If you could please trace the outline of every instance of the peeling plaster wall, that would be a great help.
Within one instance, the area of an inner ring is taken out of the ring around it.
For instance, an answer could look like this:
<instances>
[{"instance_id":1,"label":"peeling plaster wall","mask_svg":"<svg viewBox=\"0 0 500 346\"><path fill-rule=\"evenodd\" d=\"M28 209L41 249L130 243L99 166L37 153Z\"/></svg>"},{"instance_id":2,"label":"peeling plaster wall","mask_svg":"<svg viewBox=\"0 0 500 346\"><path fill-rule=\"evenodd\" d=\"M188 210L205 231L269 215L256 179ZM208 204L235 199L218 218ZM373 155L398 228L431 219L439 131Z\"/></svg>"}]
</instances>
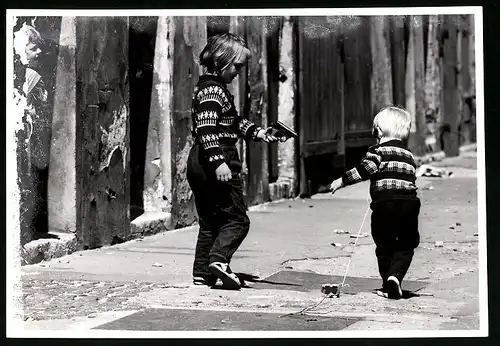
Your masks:
<instances>
[{"instance_id":1,"label":"peeling plaster wall","mask_svg":"<svg viewBox=\"0 0 500 346\"><path fill-rule=\"evenodd\" d=\"M442 32L443 60L443 111L442 124L443 150L447 156L457 156L459 153L459 142L458 129L460 118L459 116L461 96L458 90L458 56L457 51L458 47L458 31L459 17L456 15L443 15Z\"/></svg>"},{"instance_id":2,"label":"peeling plaster wall","mask_svg":"<svg viewBox=\"0 0 500 346\"><path fill-rule=\"evenodd\" d=\"M412 116L412 122L409 141L409 147L413 153L419 156L425 154L425 140L424 136L425 130L425 74L424 59L425 61L424 48L423 20L422 16L409 16L409 26L408 51L406 73L406 82L405 89L407 94L406 99L406 107Z\"/></svg>"},{"instance_id":3,"label":"peeling plaster wall","mask_svg":"<svg viewBox=\"0 0 500 346\"><path fill-rule=\"evenodd\" d=\"M174 70L173 43L175 28L174 20L170 17L158 17L154 59L154 67L152 97L151 102L146 155L143 199L145 212L170 212L172 200L172 137L171 133L172 121L173 75Z\"/></svg>"},{"instance_id":4,"label":"peeling plaster wall","mask_svg":"<svg viewBox=\"0 0 500 346\"><path fill-rule=\"evenodd\" d=\"M75 60L76 38L76 17L62 17L58 63L57 68L56 83L52 124L52 136L49 171L48 198L49 228L54 231L75 232L77 227L76 210L76 141L76 83Z\"/></svg>"},{"instance_id":5,"label":"peeling plaster wall","mask_svg":"<svg viewBox=\"0 0 500 346\"><path fill-rule=\"evenodd\" d=\"M429 15L427 45L426 67L425 84L425 94L426 114L430 119L430 123L428 126L428 135L426 139L426 145L433 148L435 152L439 149L437 141L439 138L438 129L438 125L441 121L442 115L442 107L441 103L442 97L442 69L440 65L439 42L439 20L438 15Z\"/></svg>"},{"instance_id":6,"label":"peeling plaster wall","mask_svg":"<svg viewBox=\"0 0 500 346\"><path fill-rule=\"evenodd\" d=\"M128 79L128 35L129 25L127 17L77 17L76 30L77 45L76 58L76 101L77 105L76 142L77 154L76 158L77 218L78 223L77 236L80 246L84 248L94 248L127 240L130 234L129 130L128 115L129 100Z\"/></svg>"},{"instance_id":7,"label":"peeling plaster wall","mask_svg":"<svg viewBox=\"0 0 500 346\"><path fill-rule=\"evenodd\" d=\"M268 105L267 66L266 43L266 26L268 19L260 17L246 17L245 20L247 37L246 38L252 57L248 63L248 107L249 113L248 118L255 124L264 128L268 127L267 110ZM268 144L258 141L249 140L247 143L247 153L248 175L247 203L251 205L269 201L269 191Z\"/></svg>"},{"instance_id":8,"label":"peeling plaster wall","mask_svg":"<svg viewBox=\"0 0 500 346\"><path fill-rule=\"evenodd\" d=\"M392 76L391 65L389 25L390 18L381 16L370 17L371 31L370 29L371 45L372 67L372 72L371 87L373 91L371 95L372 99L372 113L375 114L383 108L393 104Z\"/></svg>"},{"instance_id":9,"label":"peeling plaster wall","mask_svg":"<svg viewBox=\"0 0 500 346\"><path fill-rule=\"evenodd\" d=\"M123 170L127 169L126 163L127 163L126 157L128 152L127 144L127 126L128 114L126 105L122 105L120 109L111 111L112 121L107 129L100 125L101 138L100 139L103 148L101 152L100 163L100 171L102 171L109 166L112 155L115 150L120 149L122 154L122 158Z\"/></svg>"},{"instance_id":10,"label":"peeling plaster wall","mask_svg":"<svg viewBox=\"0 0 500 346\"><path fill-rule=\"evenodd\" d=\"M193 224L196 220L196 214L193 196L186 177L186 171L188 154L193 142L191 131L191 117L192 95L201 70L198 60L199 54L205 45L207 40L206 17L175 17L174 62L175 69L173 75L173 109L172 120L174 125L172 136L173 140L172 145L173 188L172 193L172 221L175 228Z\"/></svg>"},{"instance_id":11,"label":"peeling plaster wall","mask_svg":"<svg viewBox=\"0 0 500 346\"><path fill-rule=\"evenodd\" d=\"M280 69L286 78L279 85L279 93L278 98L279 102L278 109L278 119L291 128L295 129L296 117L296 107L295 103L296 99L296 77L295 56L294 29L292 20L286 16L281 30L280 43ZM296 141L292 138L283 143L278 143L278 179L277 183L283 185L289 185L288 190L292 195L296 187L298 174L296 167Z\"/></svg>"}]
</instances>

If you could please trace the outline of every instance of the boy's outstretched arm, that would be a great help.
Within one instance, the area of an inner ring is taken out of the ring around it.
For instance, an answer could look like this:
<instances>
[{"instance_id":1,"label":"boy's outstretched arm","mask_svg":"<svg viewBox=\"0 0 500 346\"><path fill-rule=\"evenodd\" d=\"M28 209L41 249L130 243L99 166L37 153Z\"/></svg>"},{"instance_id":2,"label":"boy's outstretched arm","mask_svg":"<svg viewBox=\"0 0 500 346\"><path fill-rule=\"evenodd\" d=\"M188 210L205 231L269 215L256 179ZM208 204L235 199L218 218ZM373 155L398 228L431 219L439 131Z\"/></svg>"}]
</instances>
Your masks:
<instances>
[{"instance_id":1,"label":"boy's outstretched arm","mask_svg":"<svg viewBox=\"0 0 500 346\"><path fill-rule=\"evenodd\" d=\"M381 156L376 152L374 148L369 148L367 153L360 163L350 170L347 171L343 174L342 179L344 186L351 185L369 179L373 174L377 173L381 162Z\"/></svg>"},{"instance_id":2,"label":"boy's outstretched arm","mask_svg":"<svg viewBox=\"0 0 500 346\"><path fill-rule=\"evenodd\" d=\"M336 192L336 191L344 186L342 179L343 178L338 178L332 182L330 186L330 190L332 194Z\"/></svg>"},{"instance_id":3,"label":"boy's outstretched arm","mask_svg":"<svg viewBox=\"0 0 500 346\"><path fill-rule=\"evenodd\" d=\"M353 168L345 172L342 177L336 180L330 185L330 189L333 193L340 188L345 186L352 185L359 182L364 181L370 178L373 174L377 173L381 162L381 156L376 152L374 148L370 148L365 156L360 163Z\"/></svg>"}]
</instances>

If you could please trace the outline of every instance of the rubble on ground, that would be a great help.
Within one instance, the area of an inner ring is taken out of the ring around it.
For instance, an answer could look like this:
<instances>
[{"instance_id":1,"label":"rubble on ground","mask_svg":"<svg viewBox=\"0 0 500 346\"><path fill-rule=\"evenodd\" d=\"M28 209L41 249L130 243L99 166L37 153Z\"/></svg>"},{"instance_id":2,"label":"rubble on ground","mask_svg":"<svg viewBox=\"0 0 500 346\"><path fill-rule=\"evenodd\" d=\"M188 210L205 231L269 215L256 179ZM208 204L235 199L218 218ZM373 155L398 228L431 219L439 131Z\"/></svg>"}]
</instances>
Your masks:
<instances>
[{"instance_id":1,"label":"rubble on ground","mask_svg":"<svg viewBox=\"0 0 500 346\"><path fill-rule=\"evenodd\" d=\"M448 177L452 176L453 173L442 168L435 167L427 164L423 164L417 169L416 174L417 177L425 176L426 177Z\"/></svg>"},{"instance_id":2,"label":"rubble on ground","mask_svg":"<svg viewBox=\"0 0 500 346\"><path fill-rule=\"evenodd\" d=\"M349 230L335 229L334 228L334 233L337 234L349 234L350 232Z\"/></svg>"}]
</instances>

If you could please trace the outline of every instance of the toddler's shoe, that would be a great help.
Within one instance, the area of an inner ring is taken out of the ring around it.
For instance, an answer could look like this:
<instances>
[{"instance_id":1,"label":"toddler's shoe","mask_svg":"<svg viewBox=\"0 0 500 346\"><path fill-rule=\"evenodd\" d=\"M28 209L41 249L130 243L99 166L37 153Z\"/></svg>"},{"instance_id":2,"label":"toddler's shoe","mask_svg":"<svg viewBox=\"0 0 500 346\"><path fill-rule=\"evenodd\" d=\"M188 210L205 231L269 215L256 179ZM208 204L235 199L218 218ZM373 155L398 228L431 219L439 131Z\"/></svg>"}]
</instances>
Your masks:
<instances>
[{"instance_id":1,"label":"toddler's shoe","mask_svg":"<svg viewBox=\"0 0 500 346\"><path fill-rule=\"evenodd\" d=\"M402 297L402 291L399 280L394 276L390 276L387 280L386 289L388 297L388 298L393 299L401 299Z\"/></svg>"}]
</instances>

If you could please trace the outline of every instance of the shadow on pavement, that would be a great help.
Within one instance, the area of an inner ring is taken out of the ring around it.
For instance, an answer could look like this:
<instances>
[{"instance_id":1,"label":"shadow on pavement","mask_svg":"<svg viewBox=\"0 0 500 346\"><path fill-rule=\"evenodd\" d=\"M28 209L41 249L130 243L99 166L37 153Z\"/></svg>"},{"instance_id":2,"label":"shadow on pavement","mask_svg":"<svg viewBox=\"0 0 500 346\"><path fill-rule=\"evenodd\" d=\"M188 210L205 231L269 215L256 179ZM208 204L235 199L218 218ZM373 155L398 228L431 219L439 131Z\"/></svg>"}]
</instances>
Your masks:
<instances>
[{"instance_id":1,"label":"shadow on pavement","mask_svg":"<svg viewBox=\"0 0 500 346\"><path fill-rule=\"evenodd\" d=\"M308 292L317 290L321 290L322 285L327 284L339 284L343 281L343 276L324 275L311 272L307 272L284 270L276 273L262 280L255 280L251 288L258 289L266 289L289 290ZM351 277L348 275L341 290L343 294L355 294L363 292L370 292L376 290L382 281L377 278ZM411 281L407 280L403 282L404 296L410 298L418 296L416 292L426 287L430 283L422 281Z\"/></svg>"},{"instance_id":2,"label":"shadow on pavement","mask_svg":"<svg viewBox=\"0 0 500 346\"><path fill-rule=\"evenodd\" d=\"M257 276L249 274L243 273L235 273L241 282L263 283L265 284L285 286L302 286L299 284L291 283L274 281L270 280L262 279Z\"/></svg>"}]
</instances>

